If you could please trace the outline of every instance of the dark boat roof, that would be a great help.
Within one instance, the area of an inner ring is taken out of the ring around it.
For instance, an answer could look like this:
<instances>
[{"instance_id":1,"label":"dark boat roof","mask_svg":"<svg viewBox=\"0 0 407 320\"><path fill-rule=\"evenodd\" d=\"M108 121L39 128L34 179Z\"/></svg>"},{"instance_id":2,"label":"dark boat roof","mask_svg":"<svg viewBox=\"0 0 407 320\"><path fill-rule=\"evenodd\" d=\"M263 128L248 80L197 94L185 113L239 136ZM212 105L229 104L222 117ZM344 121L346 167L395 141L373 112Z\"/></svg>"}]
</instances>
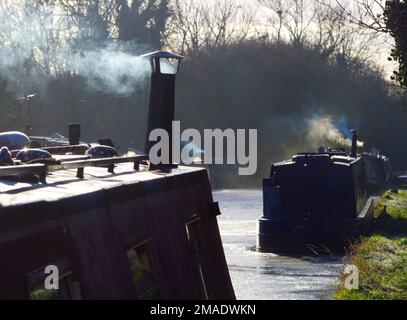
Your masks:
<instances>
[{"instance_id":1,"label":"dark boat roof","mask_svg":"<svg viewBox=\"0 0 407 320\"><path fill-rule=\"evenodd\" d=\"M359 160L361 158L354 158L345 153L337 152L331 153L300 153L292 157L292 159L279 162L274 164L274 166L279 166L290 165L298 163L306 163L329 162L333 164L345 165L349 165L354 162Z\"/></svg>"},{"instance_id":2,"label":"dark boat roof","mask_svg":"<svg viewBox=\"0 0 407 320\"><path fill-rule=\"evenodd\" d=\"M101 168L93 167L85 168L84 175L84 179L76 178L76 170L68 170L58 171L48 175L46 184L34 184L23 182L18 182L2 179L0 179L0 207L16 206L46 201L47 202L52 202L88 194L106 189L114 188L131 184L143 183L149 181L196 172L203 171L206 169L194 167L179 167L168 173L160 171L149 171L145 168L141 167L141 171L135 172L132 163L124 163L116 165L115 170L115 174L108 173L106 168Z\"/></svg>"}]
</instances>

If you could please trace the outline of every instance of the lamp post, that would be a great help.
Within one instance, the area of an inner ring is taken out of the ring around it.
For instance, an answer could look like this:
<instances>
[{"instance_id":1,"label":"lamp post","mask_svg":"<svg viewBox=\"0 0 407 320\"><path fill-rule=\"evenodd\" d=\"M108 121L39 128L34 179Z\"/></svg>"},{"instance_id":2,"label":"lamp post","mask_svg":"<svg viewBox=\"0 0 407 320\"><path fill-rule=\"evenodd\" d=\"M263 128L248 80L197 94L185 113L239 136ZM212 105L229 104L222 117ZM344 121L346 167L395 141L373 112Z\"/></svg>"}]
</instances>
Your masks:
<instances>
[{"instance_id":1,"label":"lamp post","mask_svg":"<svg viewBox=\"0 0 407 320\"><path fill-rule=\"evenodd\" d=\"M163 164L159 167L173 167L172 146L172 122L174 121L175 111L175 80L180 68L180 64L183 56L173 53L165 51L157 51L140 56L150 60L152 72L151 77L149 104L147 134L145 146L145 153L149 154L154 143L149 140L150 133L156 129L163 129L168 133L170 140L169 146L170 164Z\"/></svg>"}]
</instances>

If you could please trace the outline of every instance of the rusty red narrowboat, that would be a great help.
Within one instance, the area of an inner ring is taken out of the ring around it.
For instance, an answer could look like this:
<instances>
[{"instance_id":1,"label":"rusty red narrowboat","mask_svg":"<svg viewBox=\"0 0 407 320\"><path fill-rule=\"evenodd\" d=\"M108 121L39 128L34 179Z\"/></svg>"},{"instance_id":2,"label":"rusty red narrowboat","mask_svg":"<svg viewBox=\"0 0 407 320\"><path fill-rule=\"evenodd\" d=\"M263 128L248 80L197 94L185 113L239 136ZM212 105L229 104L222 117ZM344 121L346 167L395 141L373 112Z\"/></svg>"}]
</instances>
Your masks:
<instances>
[{"instance_id":1,"label":"rusty red narrowboat","mask_svg":"<svg viewBox=\"0 0 407 320\"><path fill-rule=\"evenodd\" d=\"M69 144L27 151L4 151L16 165L7 164L0 167L0 299L163 299L168 300L205 299L235 299L217 222L220 212L218 204L213 201L211 187L206 169L180 166L176 164L153 166L149 163L148 150L150 146L146 143L145 155L117 156L106 145L89 151L90 146L79 142L80 129L78 125L71 125ZM170 130L174 115L174 94L175 74L164 73L164 68L159 65L172 59L179 61L182 57L166 52L156 52L146 56L151 60L153 68L150 98L149 129L162 128ZM49 290L45 285L49 265L58 270L58 290Z\"/></svg>"}]
</instances>

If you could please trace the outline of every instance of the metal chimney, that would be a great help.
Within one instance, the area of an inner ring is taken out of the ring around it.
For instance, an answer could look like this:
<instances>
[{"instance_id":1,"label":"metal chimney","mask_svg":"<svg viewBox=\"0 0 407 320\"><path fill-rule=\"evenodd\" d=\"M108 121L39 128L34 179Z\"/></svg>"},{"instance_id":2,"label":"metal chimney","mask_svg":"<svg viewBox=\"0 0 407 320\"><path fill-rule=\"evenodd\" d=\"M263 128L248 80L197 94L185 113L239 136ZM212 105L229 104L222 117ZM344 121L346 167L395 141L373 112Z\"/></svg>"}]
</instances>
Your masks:
<instances>
[{"instance_id":1,"label":"metal chimney","mask_svg":"<svg viewBox=\"0 0 407 320\"><path fill-rule=\"evenodd\" d=\"M356 158L357 156L357 148L359 136L357 132L357 130L353 129L352 131L351 129L352 137L351 155L351 157Z\"/></svg>"},{"instance_id":2,"label":"metal chimney","mask_svg":"<svg viewBox=\"0 0 407 320\"><path fill-rule=\"evenodd\" d=\"M150 142L149 137L151 132L156 129L163 129L167 131L169 135L170 141L169 149L170 153L170 164L162 164L160 167L170 166L171 167L173 163L172 150L172 122L174 121L175 109L175 84L176 76L179 71L180 63L183 57L183 56L164 51L157 51L141 56L141 57L150 59L152 70L150 90L148 120L147 133L145 145L145 153L149 155L151 148L155 142Z\"/></svg>"},{"instance_id":3,"label":"metal chimney","mask_svg":"<svg viewBox=\"0 0 407 320\"><path fill-rule=\"evenodd\" d=\"M76 123L72 123L68 125L69 144L72 145L78 145L80 144L81 128L80 124Z\"/></svg>"}]
</instances>

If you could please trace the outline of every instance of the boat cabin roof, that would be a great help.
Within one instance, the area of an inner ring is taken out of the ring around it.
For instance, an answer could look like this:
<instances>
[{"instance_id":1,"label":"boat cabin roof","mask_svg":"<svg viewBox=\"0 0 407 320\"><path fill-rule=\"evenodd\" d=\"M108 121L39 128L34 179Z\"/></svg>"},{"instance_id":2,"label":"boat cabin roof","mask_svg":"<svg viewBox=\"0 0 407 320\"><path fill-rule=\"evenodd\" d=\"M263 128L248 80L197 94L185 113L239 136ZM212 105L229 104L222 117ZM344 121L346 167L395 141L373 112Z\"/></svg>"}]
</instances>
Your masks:
<instances>
[{"instance_id":1,"label":"boat cabin roof","mask_svg":"<svg viewBox=\"0 0 407 320\"><path fill-rule=\"evenodd\" d=\"M330 163L338 165L350 165L355 162L359 161L360 158L354 158L344 153L300 153L292 157L292 159L279 162L274 164L274 166L283 166L297 164L303 164L316 163L314 164L323 163Z\"/></svg>"},{"instance_id":2,"label":"boat cabin roof","mask_svg":"<svg viewBox=\"0 0 407 320\"><path fill-rule=\"evenodd\" d=\"M140 171L135 171L132 163L115 164L114 174L109 173L105 167L86 167L84 171L84 179L76 178L76 169L56 171L47 175L45 184L41 183L35 183L21 182L0 178L0 211L2 207L15 206L38 202L51 202L88 194L106 189L114 188L131 184L141 183L189 173L201 171L206 169L194 167L179 167L168 172L156 171L148 171L147 167L140 165Z\"/></svg>"}]
</instances>

